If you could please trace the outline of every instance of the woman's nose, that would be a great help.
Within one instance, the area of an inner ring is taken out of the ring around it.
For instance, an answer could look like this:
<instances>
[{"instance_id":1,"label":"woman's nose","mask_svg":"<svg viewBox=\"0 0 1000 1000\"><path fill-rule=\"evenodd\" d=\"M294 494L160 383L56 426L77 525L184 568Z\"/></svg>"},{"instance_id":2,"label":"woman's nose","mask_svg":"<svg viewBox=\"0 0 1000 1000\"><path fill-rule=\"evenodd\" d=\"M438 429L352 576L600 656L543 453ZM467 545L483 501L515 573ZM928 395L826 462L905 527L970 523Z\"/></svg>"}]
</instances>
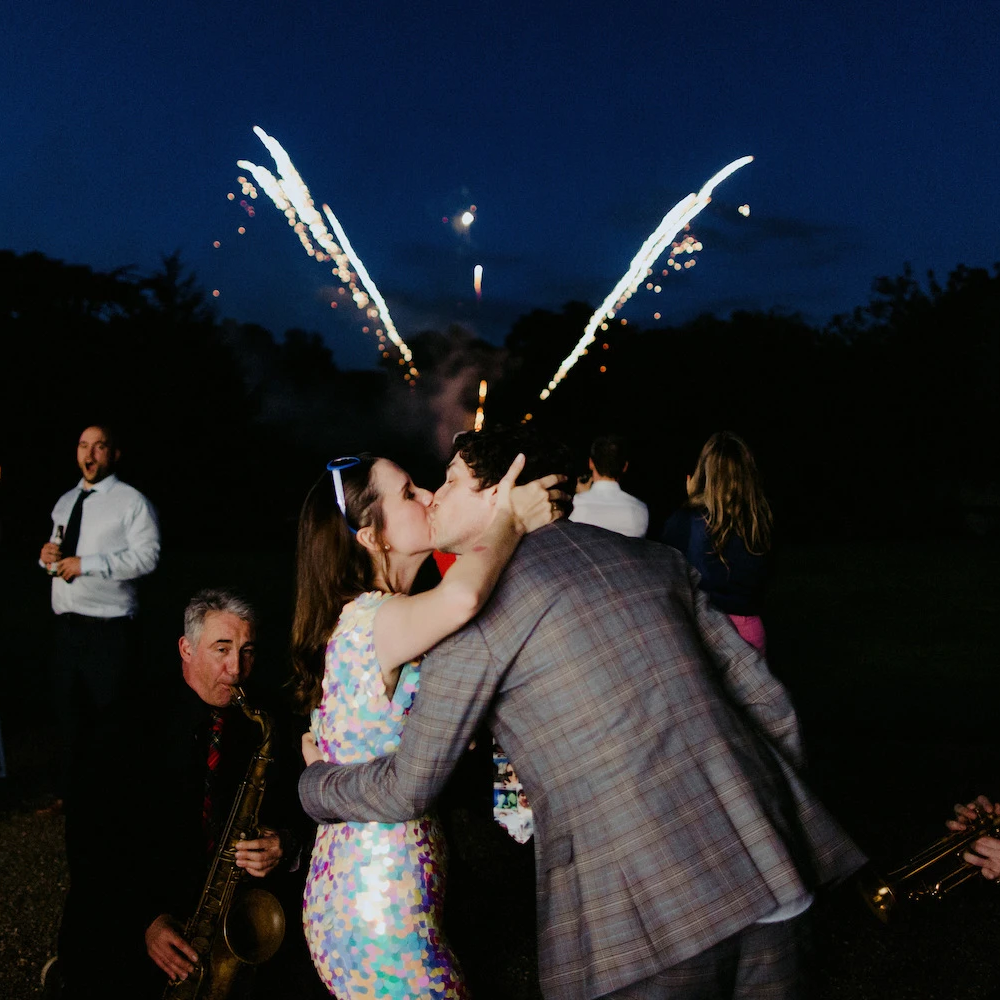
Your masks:
<instances>
[{"instance_id":1,"label":"woman's nose","mask_svg":"<svg viewBox=\"0 0 1000 1000\"><path fill-rule=\"evenodd\" d=\"M420 488L418 493L420 501L425 507L430 506L433 500L434 496L433 492L427 489Z\"/></svg>"}]
</instances>

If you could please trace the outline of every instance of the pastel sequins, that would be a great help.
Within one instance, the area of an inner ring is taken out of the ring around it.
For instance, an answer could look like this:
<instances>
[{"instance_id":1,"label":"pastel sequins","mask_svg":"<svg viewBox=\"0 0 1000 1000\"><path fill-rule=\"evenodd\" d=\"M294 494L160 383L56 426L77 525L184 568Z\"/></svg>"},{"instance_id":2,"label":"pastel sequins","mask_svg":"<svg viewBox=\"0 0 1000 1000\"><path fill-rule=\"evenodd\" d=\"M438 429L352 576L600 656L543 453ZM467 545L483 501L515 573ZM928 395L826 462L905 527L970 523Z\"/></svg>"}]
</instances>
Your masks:
<instances>
[{"instance_id":1,"label":"pastel sequins","mask_svg":"<svg viewBox=\"0 0 1000 1000\"><path fill-rule=\"evenodd\" d=\"M304 927L313 960L328 989L340 1000L423 1000L427 998L467 998L461 975L440 930L445 873L445 846L437 821L427 816L403 824L349 822L319 825L304 900ZM395 750L408 712L419 686L418 662L404 665L393 698L389 700L374 651L373 626L376 609L390 595L365 593L345 607L327 649L322 701L311 717L311 728L326 759L340 764L365 761Z\"/></svg>"}]
</instances>

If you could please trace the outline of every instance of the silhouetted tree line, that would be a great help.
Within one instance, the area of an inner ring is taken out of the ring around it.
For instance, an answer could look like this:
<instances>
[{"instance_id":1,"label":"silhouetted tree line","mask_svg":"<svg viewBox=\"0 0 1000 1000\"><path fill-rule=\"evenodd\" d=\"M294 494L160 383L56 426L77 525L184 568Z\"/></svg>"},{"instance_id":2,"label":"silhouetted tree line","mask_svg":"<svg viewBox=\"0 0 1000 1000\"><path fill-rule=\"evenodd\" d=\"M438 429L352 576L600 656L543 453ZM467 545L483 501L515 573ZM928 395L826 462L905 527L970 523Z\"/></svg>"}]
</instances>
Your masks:
<instances>
[{"instance_id":1,"label":"silhouetted tree line","mask_svg":"<svg viewBox=\"0 0 1000 1000\"><path fill-rule=\"evenodd\" d=\"M706 315L675 328L644 330L615 318L546 401L537 399L561 361L575 345L592 310L587 304L571 303L559 315L537 311L517 321L509 337L505 380L490 396L492 418L531 415L586 454L587 443L600 432L617 428L631 437L634 455L626 486L651 504L653 527L684 500L684 476L692 470L701 445L713 431L728 427L744 436L756 453L778 513L778 523L798 537L826 538L858 535L881 538L995 529L1000 515L1000 450L996 446L1000 392L1000 267L992 271L957 267L942 287L930 273L923 288L908 266L900 277L875 280L871 302L819 329L798 316L769 312L735 312L728 320Z\"/></svg>"},{"instance_id":2,"label":"silhouetted tree line","mask_svg":"<svg viewBox=\"0 0 1000 1000\"><path fill-rule=\"evenodd\" d=\"M736 312L728 320L706 315L676 328L645 330L615 318L547 401L537 397L579 338L592 309L584 303L568 303L559 314L538 309L516 321L502 349L456 327L408 338L422 376L414 389L403 382L395 356L375 371L341 371L319 333L291 329L279 338L260 326L218 320L206 296L175 253L150 277L121 271L105 274L31 253L0 252L0 321L3 337L0 398L6 432L0 448L5 549L27 555L37 549L52 501L72 482L75 436L87 422L111 422L120 431L125 458L121 473L158 504L166 537L175 547L210 544L219 548L291 539L298 504L329 457L362 448L395 456L430 486L440 481L440 459L454 432L471 426L481 377L489 380L486 421L509 424L525 418L568 441L584 463L589 442L596 434L618 429L634 442L628 488L651 503L654 528L683 498L684 479L707 435L725 426L745 436L757 454L782 524L799 537L879 536L989 528L995 521L998 475L997 410L1000 393L1000 270L957 268L942 287L931 274L922 286L910 272L876 281L871 302L819 329L794 314Z\"/></svg>"}]
</instances>

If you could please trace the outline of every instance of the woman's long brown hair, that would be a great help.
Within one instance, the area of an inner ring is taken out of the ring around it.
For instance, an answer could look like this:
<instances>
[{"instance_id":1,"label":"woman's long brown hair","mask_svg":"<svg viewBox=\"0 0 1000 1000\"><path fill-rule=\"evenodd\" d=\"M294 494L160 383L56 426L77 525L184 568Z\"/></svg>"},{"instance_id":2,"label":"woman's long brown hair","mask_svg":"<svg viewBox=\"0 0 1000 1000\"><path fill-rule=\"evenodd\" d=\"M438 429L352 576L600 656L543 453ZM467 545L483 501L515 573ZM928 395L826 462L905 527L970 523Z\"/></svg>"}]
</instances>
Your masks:
<instances>
[{"instance_id":1,"label":"woman's long brown hair","mask_svg":"<svg viewBox=\"0 0 1000 1000\"><path fill-rule=\"evenodd\" d=\"M321 697L325 650L344 606L360 594L373 588L376 573L370 555L358 542L351 530L372 525L379 540L383 531L381 499L374 484L372 471L377 460L373 455L362 455L359 465L342 471L347 513L342 514L337 504L331 473L326 471L308 492L299 517L296 556L296 596L291 635L292 695L300 710L306 714L318 705Z\"/></svg>"},{"instance_id":2,"label":"woman's long brown hair","mask_svg":"<svg viewBox=\"0 0 1000 1000\"><path fill-rule=\"evenodd\" d=\"M729 431L722 431L712 435L702 449L688 488L689 506L704 509L709 534L716 552L721 559L726 543L734 533L740 538L749 553L763 556L771 547L772 514L762 488L760 477L753 455L741 438Z\"/></svg>"}]
</instances>

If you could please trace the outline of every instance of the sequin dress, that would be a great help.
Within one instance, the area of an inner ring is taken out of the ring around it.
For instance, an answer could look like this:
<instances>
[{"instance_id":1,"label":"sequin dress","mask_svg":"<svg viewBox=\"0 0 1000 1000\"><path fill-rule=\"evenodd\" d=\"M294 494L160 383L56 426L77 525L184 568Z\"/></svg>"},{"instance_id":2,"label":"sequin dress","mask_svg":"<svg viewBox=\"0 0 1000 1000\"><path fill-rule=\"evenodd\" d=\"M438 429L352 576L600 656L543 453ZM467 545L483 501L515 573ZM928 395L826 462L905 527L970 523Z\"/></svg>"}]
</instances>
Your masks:
<instances>
[{"instance_id":1,"label":"sequin dress","mask_svg":"<svg viewBox=\"0 0 1000 1000\"><path fill-rule=\"evenodd\" d=\"M417 1000L467 997L458 966L440 931L445 867L443 836L436 819L426 816L404 823L351 822L319 824L303 903L305 934L315 966L327 987L340 1000ZM389 700L374 650L373 625L376 610L388 594L364 593L344 608L327 649L321 702L311 715L311 730L326 761L346 764L366 761L395 750L420 680L416 661L403 666L393 698Z\"/></svg>"}]
</instances>

